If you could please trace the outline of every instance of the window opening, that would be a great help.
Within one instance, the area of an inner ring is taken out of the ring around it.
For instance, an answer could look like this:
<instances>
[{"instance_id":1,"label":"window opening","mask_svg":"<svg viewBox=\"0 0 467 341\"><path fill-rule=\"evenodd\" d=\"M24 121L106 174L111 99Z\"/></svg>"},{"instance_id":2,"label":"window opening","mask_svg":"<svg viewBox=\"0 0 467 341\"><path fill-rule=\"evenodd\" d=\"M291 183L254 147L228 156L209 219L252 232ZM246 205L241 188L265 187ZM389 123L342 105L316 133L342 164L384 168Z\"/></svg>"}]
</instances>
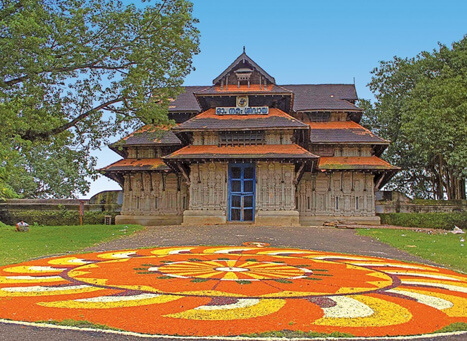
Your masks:
<instances>
[{"instance_id":1,"label":"window opening","mask_svg":"<svg viewBox=\"0 0 467 341\"><path fill-rule=\"evenodd\" d=\"M260 145L265 144L265 135L264 131L240 131L236 132L219 132L219 146L231 146Z\"/></svg>"}]
</instances>

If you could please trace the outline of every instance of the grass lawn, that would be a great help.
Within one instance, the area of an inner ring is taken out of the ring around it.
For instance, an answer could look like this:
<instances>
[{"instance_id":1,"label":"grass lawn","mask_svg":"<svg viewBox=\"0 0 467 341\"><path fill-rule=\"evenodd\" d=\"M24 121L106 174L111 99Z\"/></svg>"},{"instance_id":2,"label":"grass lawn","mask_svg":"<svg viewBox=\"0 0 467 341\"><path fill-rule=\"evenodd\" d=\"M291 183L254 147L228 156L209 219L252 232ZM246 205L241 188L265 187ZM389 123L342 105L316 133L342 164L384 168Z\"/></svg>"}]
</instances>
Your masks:
<instances>
[{"instance_id":1,"label":"grass lawn","mask_svg":"<svg viewBox=\"0 0 467 341\"><path fill-rule=\"evenodd\" d=\"M382 242L412 254L448 267L452 269L467 273L467 244L460 239L467 239L466 234L459 234L455 235L448 232L445 234L442 232L434 234L429 234L425 232L419 232L408 230L376 229L362 229L358 230L358 235L370 236Z\"/></svg>"},{"instance_id":2,"label":"grass lawn","mask_svg":"<svg viewBox=\"0 0 467 341\"><path fill-rule=\"evenodd\" d=\"M16 232L14 227L9 226L0 227L0 265L11 264L36 258L43 256L59 254L69 251L74 252L101 242L129 235L143 228L142 226L136 225L85 225L83 226L30 226L30 232Z\"/></svg>"}]
</instances>

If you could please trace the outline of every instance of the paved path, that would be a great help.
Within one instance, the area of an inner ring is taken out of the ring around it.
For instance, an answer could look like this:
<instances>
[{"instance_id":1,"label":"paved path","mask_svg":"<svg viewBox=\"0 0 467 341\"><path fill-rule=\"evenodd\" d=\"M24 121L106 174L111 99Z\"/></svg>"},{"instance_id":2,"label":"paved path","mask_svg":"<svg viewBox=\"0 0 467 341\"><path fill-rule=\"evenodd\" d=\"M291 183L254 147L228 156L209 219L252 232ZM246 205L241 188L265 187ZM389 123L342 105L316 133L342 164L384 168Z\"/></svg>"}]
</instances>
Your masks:
<instances>
[{"instance_id":1,"label":"paved path","mask_svg":"<svg viewBox=\"0 0 467 341\"><path fill-rule=\"evenodd\" d=\"M379 242L371 238L357 235L356 230L350 229L339 229L331 227L266 227L246 225L221 225L219 226L201 226L191 227L179 226L147 227L142 231L130 237L113 241L86 249L86 251L92 251L115 250L144 247L161 246L224 245L233 245L240 246L245 242L268 242L273 247L289 247L322 251L328 251L357 254L396 259L400 260L420 262L428 264L434 264Z\"/></svg>"},{"instance_id":2,"label":"paved path","mask_svg":"<svg viewBox=\"0 0 467 341\"><path fill-rule=\"evenodd\" d=\"M127 249L146 247L196 245L241 245L245 242L268 242L273 247L289 247L322 251L329 251L365 255L431 264L434 264L376 241L368 237L357 236L356 230L325 227L263 227L243 225L223 225L221 226L187 227L177 226L149 227L129 237L104 243L84 250L89 252L96 251ZM182 340L170 338L147 338L132 336L111 334L94 331L85 331L65 330L0 323L0 341L43 341L68 340L91 341L101 340L122 341L163 340ZM463 341L467 339L467 334L453 336L416 338L421 341ZM339 337L340 341L353 340L361 340L361 338L344 339ZM382 338L378 341L390 340Z\"/></svg>"}]
</instances>

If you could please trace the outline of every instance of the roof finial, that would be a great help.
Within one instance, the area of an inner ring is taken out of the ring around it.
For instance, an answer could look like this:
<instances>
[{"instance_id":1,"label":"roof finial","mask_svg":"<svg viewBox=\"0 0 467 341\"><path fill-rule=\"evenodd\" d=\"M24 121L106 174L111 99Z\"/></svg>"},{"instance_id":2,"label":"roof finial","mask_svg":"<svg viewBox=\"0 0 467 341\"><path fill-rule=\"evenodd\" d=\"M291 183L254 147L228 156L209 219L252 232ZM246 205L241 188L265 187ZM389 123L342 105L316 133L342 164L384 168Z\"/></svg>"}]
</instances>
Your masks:
<instances>
[{"instance_id":1,"label":"roof finial","mask_svg":"<svg viewBox=\"0 0 467 341\"><path fill-rule=\"evenodd\" d=\"M243 46L243 53L245 53L245 46Z\"/></svg>"}]
</instances>

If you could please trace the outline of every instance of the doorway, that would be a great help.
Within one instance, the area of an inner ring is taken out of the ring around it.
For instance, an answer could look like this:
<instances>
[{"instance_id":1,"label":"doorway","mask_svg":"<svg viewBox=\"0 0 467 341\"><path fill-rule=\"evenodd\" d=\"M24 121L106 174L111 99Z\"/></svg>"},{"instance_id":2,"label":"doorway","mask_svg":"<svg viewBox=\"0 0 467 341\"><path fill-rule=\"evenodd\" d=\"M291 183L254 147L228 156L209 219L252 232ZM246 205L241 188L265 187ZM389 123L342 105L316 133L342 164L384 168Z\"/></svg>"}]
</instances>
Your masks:
<instances>
[{"instance_id":1,"label":"doorway","mask_svg":"<svg viewBox=\"0 0 467 341\"><path fill-rule=\"evenodd\" d=\"M228 188L229 198L229 212L228 221L249 222L254 221L255 193L255 164L229 164L229 184Z\"/></svg>"}]
</instances>

